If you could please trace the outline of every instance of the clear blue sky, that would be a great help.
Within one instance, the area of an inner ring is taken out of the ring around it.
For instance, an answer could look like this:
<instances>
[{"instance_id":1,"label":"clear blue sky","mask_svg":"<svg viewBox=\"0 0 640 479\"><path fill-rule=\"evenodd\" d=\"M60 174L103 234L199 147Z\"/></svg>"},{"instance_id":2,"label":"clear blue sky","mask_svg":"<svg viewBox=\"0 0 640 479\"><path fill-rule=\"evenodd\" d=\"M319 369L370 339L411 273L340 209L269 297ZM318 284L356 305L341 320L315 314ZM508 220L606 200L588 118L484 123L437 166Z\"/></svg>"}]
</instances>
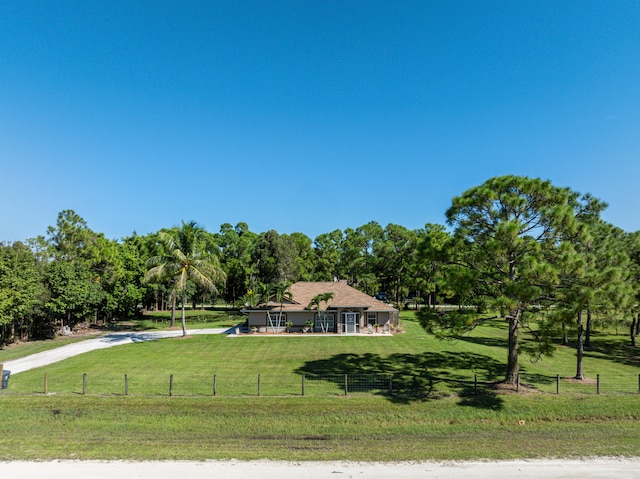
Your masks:
<instances>
[{"instance_id":1,"label":"clear blue sky","mask_svg":"<svg viewBox=\"0 0 640 479\"><path fill-rule=\"evenodd\" d=\"M444 223L444 213L453 197L495 175L512 174L540 177L583 193L589 192L610 204L603 218L628 231L640 230L640 1L585 1L346 1L183 1L3 0L0 6L0 241L19 241L45 233L62 209L74 209L90 226L113 240L195 220L214 233L222 223L246 222L252 231L302 232L310 236L376 221L420 229L426 222Z\"/></svg>"}]
</instances>

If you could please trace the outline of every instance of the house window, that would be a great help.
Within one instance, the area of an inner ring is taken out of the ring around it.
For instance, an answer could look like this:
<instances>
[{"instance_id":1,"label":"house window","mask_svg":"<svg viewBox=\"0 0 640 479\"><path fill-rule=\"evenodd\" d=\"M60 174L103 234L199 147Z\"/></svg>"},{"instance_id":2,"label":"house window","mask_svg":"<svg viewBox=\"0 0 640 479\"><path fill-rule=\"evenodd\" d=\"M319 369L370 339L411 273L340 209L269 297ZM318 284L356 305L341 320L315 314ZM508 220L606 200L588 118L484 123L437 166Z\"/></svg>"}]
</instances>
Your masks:
<instances>
[{"instance_id":1,"label":"house window","mask_svg":"<svg viewBox=\"0 0 640 479\"><path fill-rule=\"evenodd\" d=\"M371 325L375 325L377 322L377 313L373 312L367 312L367 324Z\"/></svg>"},{"instance_id":2,"label":"house window","mask_svg":"<svg viewBox=\"0 0 640 479\"><path fill-rule=\"evenodd\" d=\"M267 326L270 328L285 328L287 319L286 318L286 313L279 313L268 313L268 321Z\"/></svg>"},{"instance_id":3,"label":"house window","mask_svg":"<svg viewBox=\"0 0 640 479\"><path fill-rule=\"evenodd\" d=\"M335 326L334 313L323 313L321 314L316 314L315 319L315 327L316 331L328 332L329 331L334 331Z\"/></svg>"}]
</instances>

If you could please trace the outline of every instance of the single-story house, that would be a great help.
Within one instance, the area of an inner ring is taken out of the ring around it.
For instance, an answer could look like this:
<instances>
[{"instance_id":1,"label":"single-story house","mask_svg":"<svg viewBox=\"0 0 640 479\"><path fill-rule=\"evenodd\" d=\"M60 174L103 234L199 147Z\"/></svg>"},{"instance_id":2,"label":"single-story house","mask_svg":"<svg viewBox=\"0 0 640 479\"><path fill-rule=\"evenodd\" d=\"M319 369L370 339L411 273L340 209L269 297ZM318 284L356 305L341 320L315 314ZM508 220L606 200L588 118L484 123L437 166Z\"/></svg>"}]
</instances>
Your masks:
<instances>
[{"instance_id":1,"label":"single-story house","mask_svg":"<svg viewBox=\"0 0 640 479\"><path fill-rule=\"evenodd\" d=\"M317 332L330 332L344 334L354 334L368 332L378 329L387 330L398 324L398 310L386 303L370 296L348 285L346 281L335 281L331 282L297 282L289 287L290 298L281 304L271 301L254 308L246 308L242 311L248 315L247 326L252 330L263 332L276 332L285 330L296 331L311 330ZM320 302L320 306L311 302L319 295L331 296L328 300Z\"/></svg>"}]
</instances>

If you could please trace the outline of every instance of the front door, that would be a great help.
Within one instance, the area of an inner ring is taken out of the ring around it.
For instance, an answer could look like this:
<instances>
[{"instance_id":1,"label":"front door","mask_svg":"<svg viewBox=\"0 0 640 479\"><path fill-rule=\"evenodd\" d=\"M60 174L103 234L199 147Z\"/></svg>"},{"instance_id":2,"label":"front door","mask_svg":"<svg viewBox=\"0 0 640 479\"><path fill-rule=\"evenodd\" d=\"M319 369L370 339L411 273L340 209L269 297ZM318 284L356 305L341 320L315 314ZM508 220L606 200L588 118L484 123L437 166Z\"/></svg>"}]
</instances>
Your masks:
<instances>
[{"instance_id":1,"label":"front door","mask_svg":"<svg viewBox=\"0 0 640 479\"><path fill-rule=\"evenodd\" d=\"M358 320L358 312L344 312L343 315L343 320L345 327L345 334L356 334L356 327Z\"/></svg>"}]
</instances>

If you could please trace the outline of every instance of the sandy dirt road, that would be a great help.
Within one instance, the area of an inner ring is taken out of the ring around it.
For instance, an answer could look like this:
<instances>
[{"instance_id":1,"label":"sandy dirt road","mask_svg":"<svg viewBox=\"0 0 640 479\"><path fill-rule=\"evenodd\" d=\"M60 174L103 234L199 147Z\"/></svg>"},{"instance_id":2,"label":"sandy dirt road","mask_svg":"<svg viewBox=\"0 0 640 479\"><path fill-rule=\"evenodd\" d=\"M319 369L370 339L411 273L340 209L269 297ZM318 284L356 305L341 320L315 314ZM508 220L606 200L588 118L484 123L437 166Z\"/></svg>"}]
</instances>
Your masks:
<instances>
[{"instance_id":1,"label":"sandy dirt road","mask_svg":"<svg viewBox=\"0 0 640 479\"><path fill-rule=\"evenodd\" d=\"M42 462L10 462L0 463L0 476L14 479L173 479L178 478L201 479L221 478L228 479L389 479L514 479L636 479L640 477L640 459L598 459L579 460L543 460L498 462L398 463L303 462L235 461L177 462L130 462L66 461Z\"/></svg>"}]
</instances>

